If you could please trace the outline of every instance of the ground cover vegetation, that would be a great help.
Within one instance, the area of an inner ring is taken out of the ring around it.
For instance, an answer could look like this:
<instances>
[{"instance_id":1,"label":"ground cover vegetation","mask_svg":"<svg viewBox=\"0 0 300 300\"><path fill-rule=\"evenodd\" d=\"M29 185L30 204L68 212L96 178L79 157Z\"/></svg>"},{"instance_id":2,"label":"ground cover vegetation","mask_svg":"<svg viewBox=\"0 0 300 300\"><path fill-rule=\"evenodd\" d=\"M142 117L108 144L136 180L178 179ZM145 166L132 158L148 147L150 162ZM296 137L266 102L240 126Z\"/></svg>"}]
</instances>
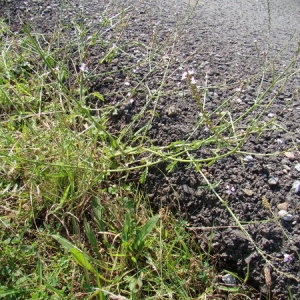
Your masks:
<instances>
[{"instance_id":1,"label":"ground cover vegetation","mask_svg":"<svg viewBox=\"0 0 300 300\"><path fill-rule=\"evenodd\" d=\"M167 83L172 77L171 65L173 61L174 49L180 35L180 26L165 39L164 43L157 43L155 32L149 44L128 44L146 49L147 56L133 65L124 65L121 70L110 71L108 66L118 55L131 56L127 45L118 44L118 38L108 39L106 34L109 30L117 37L127 25L126 11L103 17L101 29L105 34L79 23L73 23L71 31L63 27L49 34L37 34L27 24L17 35L1 20L0 63L0 188L1 192L0 245L1 252L0 297L7 299L221 299L250 299L256 292L247 285L249 274L242 278L231 272L217 273L208 247L204 251L187 230L187 221L175 219L167 207L162 206L153 211L143 188L150 170L154 168L163 174L173 173L179 165L195 170L206 184L202 188L210 189L231 216L239 228L266 263L266 284L269 288L268 268L278 271L264 251L260 249L230 207L226 199L215 190L216 183L210 181L203 169L228 156L244 153L243 146L250 137L274 130L279 126L275 117L265 123L264 117L276 98L268 96L275 86L279 91L294 74L294 59L280 74L273 70L271 65L267 65L248 81L259 81L257 96L244 112L230 112L230 98L213 107L206 104L208 85L198 86L193 69L182 70L182 78L177 90L178 96L187 94L196 102L198 110L193 129L188 138L164 144L157 143L150 133L153 120L160 117L157 108L161 99L174 92ZM118 102L108 100L113 96L95 89L94 80L100 77L105 84L110 84L112 72L121 72L124 84L118 95ZM137 93L142 94L145 101L141 109L122 125L115 122ZM158 68L162 70L161 79L155 89L150 86L151 76ZM86 63L95 51L103 53L95 68ZM133 69L146 64L149 72L139 79ZM264 76L272 76L270 85L264 85ZM137 86L129 86L132 78L138 81ZM205 153L199 154L199 149L205 149ZM226 277L237 282L233 285ZM66 44L66 30L69 38Z\"/></svg>"}]
</instances>

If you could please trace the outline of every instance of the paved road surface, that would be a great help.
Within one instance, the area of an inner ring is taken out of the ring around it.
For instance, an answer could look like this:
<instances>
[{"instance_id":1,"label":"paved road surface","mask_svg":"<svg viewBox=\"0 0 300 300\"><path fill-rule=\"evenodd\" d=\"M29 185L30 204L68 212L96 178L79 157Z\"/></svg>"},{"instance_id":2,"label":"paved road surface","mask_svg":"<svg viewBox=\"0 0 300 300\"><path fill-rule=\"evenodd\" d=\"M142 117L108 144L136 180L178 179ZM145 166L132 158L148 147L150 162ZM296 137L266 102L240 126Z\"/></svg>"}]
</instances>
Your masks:
<instances>
[{"instance_id":1,"label":"paved road surface","mask_svg":"<svg viewBox=\"0 0 300 300\"><path fill-rule=\"evenodd\" d=\"M195 21L200 31L207 30L206 39L211 35L210 41L221 49L225 47L230 47L230 43L238 44L241 51L245 50L247 53L247 48L249 44L257 43L258 51L278 51L286 48L294 52L300 39L300 0L265 0L261 1L257 0L235 0L231 1L217 0L205 0L197 2L201 5L197 8L197 15ZM191 5L197 1L187 0L185 1Z\"/></svg>"}]
</instances>

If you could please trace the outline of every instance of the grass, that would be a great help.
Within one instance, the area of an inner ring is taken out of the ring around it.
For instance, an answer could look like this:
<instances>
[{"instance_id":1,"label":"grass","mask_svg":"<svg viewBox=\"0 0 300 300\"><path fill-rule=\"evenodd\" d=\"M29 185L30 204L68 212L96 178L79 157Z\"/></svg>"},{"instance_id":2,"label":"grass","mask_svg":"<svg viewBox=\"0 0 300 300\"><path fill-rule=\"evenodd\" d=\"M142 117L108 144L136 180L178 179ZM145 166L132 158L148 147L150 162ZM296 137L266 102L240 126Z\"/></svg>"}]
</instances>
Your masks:
<instances>
[{"instance_id":1,"label":"grass","mask_svg":"<svg viewBox=\"0 0 300 300\"><path fill-rule=\"evenodd\" d=\"M155 61L153 57L168 51L171 55L177 40L170 35L163 47L152 46L143 62L149 65L149 71L139 82L147 94L145 105L125 127L116 132L110 128L110 117L126 101L126 97L117 105L110 105L105 95L90 90L89 83L99 75L95 70L87 72L84 63L92 49L98 47L104 52L99 62L101 67L109 64L122 49L121 45L111 43L87 28L74 23L74 39L64 47L58 46L63 36L59 31L50 36L35 34L28 26L18 35L13 34L5 23L1 21L0 62L0 193L1 197L0 238L0 297L8 299L217 299L228 293L232 299L247 299L244 280L237 277L239 284L234 287L220 285L210 254L203 251L186 230L186 221L176 219L167 208L161 207L159 211L153 212L146 196L139 187L146 181L149 168L165 165L168 172L172 172L179 164L193 167L205 178L201 168L229 155L242 153L242 147L250 135L263 133L276 123L263 123L263 116L275 99L267 96L274 86L284 87L292 64L282 73L276 76L270 86L260 93L254 103L242 115L234 116L228 109L228 99L212 111L206 110L202 96L208 87L199 90L193 82L192 74L188 74L186 81L188 91L198 105L199 113L194 130L187 140L175 142L159 147L147 136L156 115L157 104L166 92L166 81L170 73L170 64L165 64L160 84L154 92L148 83L153 73L162 64L162 60ZM207 134L201 139L195 139L193 135L201 127L206 127ZM196 151L205 146L210 154L205 158L199 158ZM122 32L122 26L117 27L119 22L108 18L103 26L115 26ZM90 107L89 98L102 102L100 107ZM139 176L139 181L128 180L133 171ZM146 125L136 130L140 121L146 119ZM70 49L76 48L75 55L70 57ZM134 76L129 67L128 74ZM207 183L213 191L212 183Z\"/></svg>"}]
</instances>

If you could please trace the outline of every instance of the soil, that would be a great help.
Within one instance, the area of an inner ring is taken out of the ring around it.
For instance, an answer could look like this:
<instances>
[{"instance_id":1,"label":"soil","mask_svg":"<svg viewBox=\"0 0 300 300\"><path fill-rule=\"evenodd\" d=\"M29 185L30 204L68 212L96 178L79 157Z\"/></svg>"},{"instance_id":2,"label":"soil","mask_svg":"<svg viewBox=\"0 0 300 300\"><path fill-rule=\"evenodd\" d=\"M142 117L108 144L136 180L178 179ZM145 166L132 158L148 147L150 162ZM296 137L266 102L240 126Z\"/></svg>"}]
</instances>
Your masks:
<instances>
[{"instance_id":1,"label":"soil","mask_svg":"<svg viewBox=\"0 0 300 300\"><path fill-rule=\"evenodd\" d=\"M199 108L189 89L181 79L184 70L193 70L197 83L206 93L206 110L212 112L227 99L224 111L230 111L233 119L241 116L266 89L271 86L264 98L273 100L258 125L273 124L268 130L250 136L240 150L241 154L227 156L209 165L202 164L202 172L215 186L215 190L226 202L251 237L247 236L238 226L233 217L210 189L204 188L207 184L201 175L188 165L180 164L170 174L163 165L150 170L144 187L154 208L169 207L178 217L188 219L188 227L205 251L210 251L213 261L222 275L227 270L238 273L243 280L249 271L248 282L257 290L252 299L300 299L300 224L299 207L300 195L294 186L300 178L300 155L299 148L300 140L299 57L295 56L300 38L300 2L295 0L248 1L244 0L232 1L217 0L203 1L154 0L101 1L91 0L73 1L46 0L2 1L1 14L17 33L25 21L36 31L48 33L64 26L71 36L75 38L72 20L86 24L91 31L101 35L104 41L113 41L119 50L111 60L98 64L107 50L104 45L91 47L84 61L93 75L89 83L91 91L101 92L110 104L119 105L111 120L111 131L118 131L131 122L133 117L143 109L150 91L152 98L146 110L156 109L148 134L154 145L165 145L180 140L198 140L207 136L207 128L194 127L199 119ZM279 85L273 86L274 78L283 72L292 61L294 62L286 82L282 79ZM202 147L193 154L196 158L208 156L213 149ZM149 118L145 113L140 122L135 124L132 129L133 133L144 126ZM103 15L113 16L114 28L103 26ZM285 209L290 215L283 218L277 213ZM254 113L242 122L248 123L256 117ZM80 64L74 51L74 63ZM102 105L91 99L94 105Z\"/></svg>"}]
</instances>

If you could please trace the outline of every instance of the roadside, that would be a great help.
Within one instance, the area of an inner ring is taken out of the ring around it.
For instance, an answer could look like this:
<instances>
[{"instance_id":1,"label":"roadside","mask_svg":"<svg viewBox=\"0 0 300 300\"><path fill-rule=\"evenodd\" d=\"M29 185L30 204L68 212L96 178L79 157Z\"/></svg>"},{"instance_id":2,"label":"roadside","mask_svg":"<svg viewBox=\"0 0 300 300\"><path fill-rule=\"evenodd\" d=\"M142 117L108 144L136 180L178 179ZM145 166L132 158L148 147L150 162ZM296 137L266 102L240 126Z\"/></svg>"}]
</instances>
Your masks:
<instances>
[{"instance_id":1,"label":"roadside","mask_svg":"<svg viewBox=\"0 0 300 300\"><path fill-rule=\"evenodd\" d=\"M152 69L156 70L145 80L145 85L131 101L124 103L113 118L112 129L118 133L145 105L145 88L155 95L166 73L167 79L162 90L163 95L158 101L148 134L155 145L167 145L176 141L201 139L206 135L205 131L195 126L199 117L199 107L181 80L183 72L191 69L206 100L206 109L212 113L225 99L229 99L222 110L233 120L238 118L271 86L266 98L272 99L270 106L261 105L261 111L267 108L267 113L259 120L257 127L268 128L259 135L249 136L249 141L244 144L239 155L233 155L217 161L211 166L202 166L206 176L215 186L215 191L225 199L236 216L253 239L252 243L212 192L204 188L208 185L198 173L181 164L170 174L163 167L150 169L145 187L154 207L172 209L178 216L190 220L189 228L204 249L211 252L219 269L237 272L241 278L249 277L249 282L270 299L299 299L299 257L300 241L299 192L295 192L294 184L299 180L300 107L299 92L299 56L283 77L279 77L277 86L272 86L275 78L279 76L292 60L296 52L300 34L300 10L298 1L226 1L219 0L203 2L195 8L188 3L150 1L115 1L111 3L88 0L75 2L61 7L59 1L43 2L32 1L32 5L19 0L16 8L14 1L10 1L11 8L6 15L13 27L19 24L13 17L27 17L42 32L51 31L74 18L96 29L103 10L110 9L116 13L116 20L121 7L129 13L123 28L119 28L119 35L114 42L125 51L113 57L108 67L98 66L99 57L104 53L91 52L92 56L86 58L87 67L96 74L91 81L91 90L107 95L111 104L117 104L123 96L124 81L133 87ZM279 210L284 210L291 216L289 220L280 219ZM151 59L148 65L137 64L148 55ZM203 148L195 154L197 158L208 155ZM137 66L123 72L128 61ZM271 282L266 282L266 268L270 270ZM258 117L250 114L243 122L247 122ZM137 131L145 125L142 121L133 129ZM184 17L190 12L192 17L184 22ZM116 37L107 32L103 37ZM259 248L265 257L260 254L255 247Z\"/></svg>"}]
</instances>

